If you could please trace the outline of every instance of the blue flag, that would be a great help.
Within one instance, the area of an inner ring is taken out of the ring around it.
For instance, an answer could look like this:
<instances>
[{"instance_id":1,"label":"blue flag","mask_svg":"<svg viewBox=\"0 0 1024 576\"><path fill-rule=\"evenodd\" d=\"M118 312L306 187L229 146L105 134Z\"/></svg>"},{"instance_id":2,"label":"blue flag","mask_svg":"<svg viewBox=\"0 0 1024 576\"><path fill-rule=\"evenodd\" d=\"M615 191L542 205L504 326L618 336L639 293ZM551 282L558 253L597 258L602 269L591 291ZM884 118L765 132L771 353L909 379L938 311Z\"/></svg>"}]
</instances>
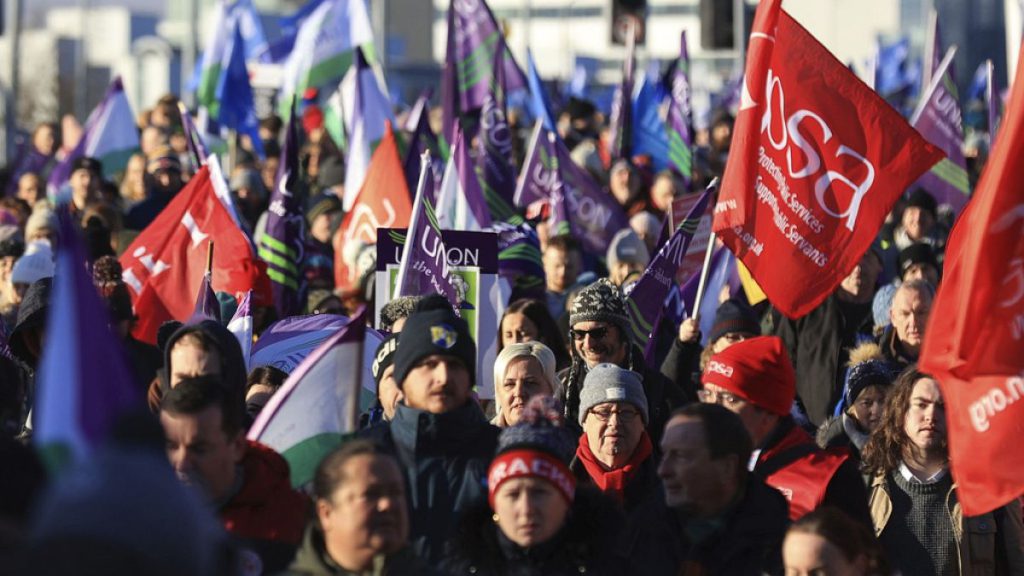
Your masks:
<instances>
[{"instance_id":1,"label":"blue flag","mask_svg":"<svg viewBox=\"0 0 1024 576\"><path fill-rule=\"evenodd\" d=\"M244 44L240 23L236 21L233 36L226 49L221 73L215 92L219 105L218 114L216 120L223 129L233 130L240 134L250 135L253 148L260 158L265 157L261 140L259 136L259 123L255 110L253 95L245 62Z\"/></svg>"},{"instance_id":2,"label":"blue flag","mask_svg":"<svg viewBox=\"0 0 1024 576\"><path fill-rule=\"evenodd\" d=\"M556 124L551 111L552 109L541 79L535 65L531 52L527 50L528 80L531 96L529 102L529 109L533 116L542 120L545 128L550 131L556 131Z\"/></svg>"},{"instance_id":3,"label":"blue flag","mask_svg":"<svg viewBox=\"0 0 1024 576\"><path fill-rule=\"evenodd\" d=\"M670 154L669 136L665 124L661 118L659 111L663 97L663 93L658 82L649 81L646 77L641 80L641 85L633 102L632 151L633 155L649 155L655 170L660 171L669 166Z\"/></svg>"}]
</instances>

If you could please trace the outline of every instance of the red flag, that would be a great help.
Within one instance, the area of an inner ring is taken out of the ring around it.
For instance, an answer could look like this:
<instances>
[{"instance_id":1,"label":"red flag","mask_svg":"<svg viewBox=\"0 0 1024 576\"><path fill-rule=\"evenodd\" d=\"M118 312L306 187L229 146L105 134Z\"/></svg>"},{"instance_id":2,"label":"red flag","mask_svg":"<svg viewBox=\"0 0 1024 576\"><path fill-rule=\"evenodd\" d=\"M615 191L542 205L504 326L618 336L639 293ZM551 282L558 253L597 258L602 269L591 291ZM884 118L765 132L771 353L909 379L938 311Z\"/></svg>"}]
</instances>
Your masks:
<instances>
[{"instance_id":1,"label":"red flag","mask_svg":"<svg viewBox=\"0 0 1024 576\"><path fill-rule=\"evenodd\" d=\"M742 97L713 226L726 245L741 259L774 305L789 317L801 317L822 302L855 266L870 245L896 198L913 182L941 158L943 153L922 139L902 117L857 78L781 8L781 0L768 0L760 2L751 34Z\"/></svg>"},{"instance_id":2,"label":"red flag","mask_svg":"<svg viewBox=\"0 0 1024 576\"><path fill-rule=\"evenodd\" d=\"M140 340L152 343L156 341L156 331L163 322L173 319L184 320L193 315L196 299L196 287L200 286L205 272L209 240L215 243L212 285L215 290L231 293L238 297L251 289L260 289L260 267L254 256L250 243L215 194L208 168L204 166L149 226L137 237L120 258L124 280L131 290L133 303L138 319L133 335Z\"/></svg>"},{"instance_id":3,"label":"red flag","mask_svg":"<svg viewBox=\"0 0 1024 576\"><path fill-rule=\"evenodd\" d=\"M937 377L945 399L952 473L958 485L958 495L965 515L981 515L1007 503L1024 493L1024 452L1018 445L1024 433L1024 232L1024 167L1019 160L1019 146L1024 146L1024 68L1019 67L1004 123L974 195L950 236L943 282L934 302L922 349L920 367Z\"/></svg>"},{"instance_id":4,"label":"red flag","mask_svg":"<svg viewBox=\"0 0 1024 576\"><path fill-rule=\"evenodd\" d=\"M350 270L343 258L344 246L351 241L361 241L367 243L376 243L377 228L403 228L408 226L412 208L409 192L394 135L389 124L383 138L374 152L362 186L350 212L346 214L339 229L334 238L335 266L335 281L337 289L345 293L356 287L359 281L354 270Z\"/></svg>"}]
</instances>

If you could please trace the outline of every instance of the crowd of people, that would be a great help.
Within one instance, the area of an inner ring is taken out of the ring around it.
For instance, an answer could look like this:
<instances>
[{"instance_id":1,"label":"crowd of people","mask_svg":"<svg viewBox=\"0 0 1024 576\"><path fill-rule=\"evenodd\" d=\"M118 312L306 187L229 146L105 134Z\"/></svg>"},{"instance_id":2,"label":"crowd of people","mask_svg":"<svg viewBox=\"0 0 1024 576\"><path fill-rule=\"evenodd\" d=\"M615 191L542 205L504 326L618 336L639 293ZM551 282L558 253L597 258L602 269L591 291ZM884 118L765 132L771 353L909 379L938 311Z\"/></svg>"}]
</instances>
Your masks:
<instances>
[{"instance_id":1,"label":"crowd of people","mask_svg":"<svg viewBox=\"0 0 1024 576\"><path fill-rule=\"evenodd\" d=\"M937 285L941 282L948 214L925 189L909 190L858 265L823 303L801 319L786 318L765 301L751 303L743 288L723 287L710 332L702 334L698 318L660 322L653 362L632 333L625 297L663 243L662 226L675 201L722 174L728 155L732 117L721 111L697 138L692 190L672 171L654 173L647 157L610 161L604 119L591 102L572 98L559 119L559 134L577 161L629 215L629 227L615 233L606 254L587 253L575 237L548 231L543 210L530 221L543 257L543 291L514 290L500 317L492 391L477 386L478 349L467 324L441 295L408 296L384 304L378 329L385 334L371 365L378 403L361 418L361 428L322 458L311 485L293 487L286 459L245 432L289 376L276 366L246 366L242 349L223 323L212 320L165 324L155 345L132 337L136 314L117 258L188 182L195 170L175 96L167 96L139 116L140 149L112 181L97 158L79 157L72 165L69 202L59 206L46 191L50 171L74 146L51 123L37 125L20 162L6 172L0 208L0 334L9 345L0 348L0 574L393 574L881 575L1024 574L1024 541L1019 500L980 517L963 516L950 470L943 398L936 379L916 368ZM55 473L30 446L36 376L45 339L63 211L71 218L88 253L89 267L147 408L124 418L106 444L80 465ZM345 161L324 129L322 113L311 103L302 115L302 173L293 192L304 198L307 247L302 267L308 314L353 315L374 299L366 253L333 242L343 215ZM260 123L265 161L242 145L228 179L240 226L254 238L262 233L280 159L283 121L274 116ZM278 319L272 306L258 306L253 315L255 339ZM334 269L340 263L358 272L355 286L336 287ZM514 153L521 162L527 130L513 114ZM217 294L225 323L236 305L233 295Z\"/></svg>"}]
</instances>

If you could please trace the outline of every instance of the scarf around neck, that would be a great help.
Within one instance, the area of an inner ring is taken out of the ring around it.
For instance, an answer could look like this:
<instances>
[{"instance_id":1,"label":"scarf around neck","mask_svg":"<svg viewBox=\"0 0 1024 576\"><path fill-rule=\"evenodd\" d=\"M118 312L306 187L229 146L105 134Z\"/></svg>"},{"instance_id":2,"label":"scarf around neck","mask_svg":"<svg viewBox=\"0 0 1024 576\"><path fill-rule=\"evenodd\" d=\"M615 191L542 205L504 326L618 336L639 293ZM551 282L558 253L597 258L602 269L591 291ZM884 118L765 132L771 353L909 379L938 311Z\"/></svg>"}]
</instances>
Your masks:
<instances>
[{"instance_id":1,"label":"scarf around neck","mask_svg":"<svg viewBox=\"0 0 1024 576\"><path fill-rule=\"evenodd\" d=\"M642 463L652 455L653 446L646 430L642 433L640 441L628 462L620 468L606 470L596 457L591 450L586 433L581 435L576 454L590 477L601 491L614 497L620 503L624 502L624 492L626 484L636 475Z\"/></svg>"}]
</instances>

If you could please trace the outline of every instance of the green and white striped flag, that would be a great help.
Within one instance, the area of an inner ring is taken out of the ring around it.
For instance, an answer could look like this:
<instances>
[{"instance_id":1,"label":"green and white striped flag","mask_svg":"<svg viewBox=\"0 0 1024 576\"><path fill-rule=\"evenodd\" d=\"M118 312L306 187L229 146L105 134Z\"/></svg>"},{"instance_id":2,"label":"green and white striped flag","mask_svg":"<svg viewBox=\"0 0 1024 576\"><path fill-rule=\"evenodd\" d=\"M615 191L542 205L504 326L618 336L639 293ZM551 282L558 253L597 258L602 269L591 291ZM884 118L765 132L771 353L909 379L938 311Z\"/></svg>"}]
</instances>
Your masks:
<instances>
[{"instance_id":1,"label":"green and white striped flag","mask_svg":"<svg viewBox=\"0 0 1024 576\"><path fill-rule=\"evenodd\" d=\"M325 0L303 23L297 35L295 45L284 66L284 78L279 99L285 113L293 95L302 95L308 87L320 87L339 82L352 63L354 49L361 46L368 61L374 59L372 26L364 0Z\"/></svg>"}]
</instances>

